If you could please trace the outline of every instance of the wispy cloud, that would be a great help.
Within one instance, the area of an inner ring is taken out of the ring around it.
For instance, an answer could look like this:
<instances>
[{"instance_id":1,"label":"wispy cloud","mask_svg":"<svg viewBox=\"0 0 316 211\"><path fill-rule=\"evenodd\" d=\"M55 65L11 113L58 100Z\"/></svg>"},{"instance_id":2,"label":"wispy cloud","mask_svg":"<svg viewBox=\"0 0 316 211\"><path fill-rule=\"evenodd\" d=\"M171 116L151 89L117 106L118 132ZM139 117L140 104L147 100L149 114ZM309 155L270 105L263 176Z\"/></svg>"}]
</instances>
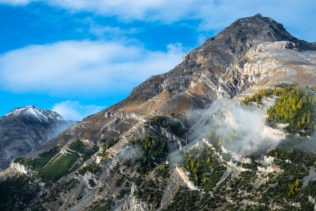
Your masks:
<instances>
[{"instance_id":1,"label":"wispy cloud","mask_svg":"<svg viewBox=\"0 0 316 211\"><path fill-rule=\"evenodd\" d=\"M96 25L92 24L90 28L90 32L100 39L103 39L105 36L107 39L112 38L117 40L121 40L123 39L127 36L133 34L141 32L141 29L135 28L124 29L117 27L106 26Z\"/></svg>"},{"instance_id":2,"label":"wispy cloud","mask_svg":"<svg viewBox=\"0 0 316 211\"><path fill-rule=\"evenodd\" d=\"M92 114L94 114L104 109L105 109L105 107L92 105L82 105L78 102L76 101L72 101L68 100L57 104L51 109L64 117L64 119L68 120L79 121L83 119L83 118Z\"/></svg>"},{"instance_id":3,"label":"wispy cloud","mask_svg":"<svg viewBox=\"0 0 316 211\"><path fill-rule=\"evenodd\" d=\"M114 16L121 20L126 21L140 20L148 22L155 21L166 23L170 23L185 20L200 20L202 24L198 27L202 30L219 30L226 26L237 18L254 15L259 12L276 19L283 23L291 29L295 30L297 35L309 39L314 39L316 32L314 25L316 21L316 5L314 0L268 0L264 1L258 0L175 0L171 1L167 0L157 0L153 1L143 0L118 0L114 1L110 0L30 0L0 0L0 3L16 5L24 5L33 2L42 2L54 6L64 8L72 12L88 11L104 16Z\"/></svg>"},{"instance_id":4,"label":"wispy cloud","mask_svg":"<svg viewBox=\"0 0 316 211\"><path fill-rule=\"evenodd\" d=\"M35 2L39 0L0 0L0 3L6 4L17 5L26 5L32 2Z\"/></svg>"},{"instance_id":5,"label":"wispy cloud","mask_svg":"<svg viewBox=\"0 0 316 211\"><path fill-rule=\"evenodd\" d=\"M167 52L154 51L146 50L142 45L132 45L116 42L95 41L97 42L85 41L81 42L77 41L66 41L52 44L44 45L29 46L21 49L12 51L0 56L0 87L9 91L26 92L49 93L58 96L67 97L76 95L85 96L93 96L120 93L125 93L142 81L152 75L162 73L168 71L181 61L181 58L184 53L180 45L170 45Z\"/></svg>"}]
</instances>

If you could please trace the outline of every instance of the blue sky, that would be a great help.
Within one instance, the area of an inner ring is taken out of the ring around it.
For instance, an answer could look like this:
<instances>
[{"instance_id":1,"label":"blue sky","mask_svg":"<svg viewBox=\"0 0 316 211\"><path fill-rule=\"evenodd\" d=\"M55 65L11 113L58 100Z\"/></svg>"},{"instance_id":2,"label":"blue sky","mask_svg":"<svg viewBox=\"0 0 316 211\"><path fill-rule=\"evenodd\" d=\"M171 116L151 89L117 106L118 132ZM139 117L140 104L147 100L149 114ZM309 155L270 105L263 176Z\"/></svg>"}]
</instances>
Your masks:
<instances>
[{"instance_id":1,"label":"blue sky","mask_svg":"<svg viewBox=\"0 0 316 211\"><path fill-rule=\"evenodd\" d=\"M180 62L184 54L198 46L209 37L213 36L238 18L249 16L259 13L271 17L280 22L296 37L310 41L316 41L316 3L312 0L268 0L264 1L252 0L159 0L152 1L144 0L114 0L0 0L0 98L4 100L0 108L0 117L16 107L32 105L42 108L53 109L69 119L79 120L83 117L110 106L126 97L134 87L150 76L166 72Z\"/></svg>"}]
</instances>

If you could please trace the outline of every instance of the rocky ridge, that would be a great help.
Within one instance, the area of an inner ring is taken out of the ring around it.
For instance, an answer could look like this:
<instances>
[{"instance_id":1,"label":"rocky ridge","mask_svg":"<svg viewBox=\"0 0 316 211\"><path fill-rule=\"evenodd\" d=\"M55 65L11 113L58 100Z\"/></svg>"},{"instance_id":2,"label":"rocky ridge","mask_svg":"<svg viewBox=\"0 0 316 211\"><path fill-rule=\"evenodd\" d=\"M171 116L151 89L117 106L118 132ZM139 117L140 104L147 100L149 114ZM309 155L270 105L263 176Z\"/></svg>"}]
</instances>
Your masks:
<instances>
[{"instance_id":1,"label":"rocky ridge","mask_svg":"<svg viewBox=\"0 0 316 211\"><path fill-rule=\"evenodd\" d=\"M308 169L315 164L315 158L304 153L297 157L286 151L272 150L261 156L243 156L229 153L229 149L224 147L224 141L213 130L207 131L207 135L201 137L197 131L197 117L193 118L194 112L206 108L224 98L239 101L264 89L285 83L313 87L316 83L316 45L298 39L289 34L282 25L259 14L252 17L239 19L216 36L209 39L199 47L184 56L183 62L167 73L151 77L135 88L125 100L74 125L51 141L39 148L41 152L50 150L55 153L49 153L37 158L41 165L37 166L28 160L21 160L17 166L14 162L9 169L0 174L1 178L7 178L15 171L21 172L25 170L34 175L32 185L47 183L46 187L42 186L40 194L36 191L31 201L25 202L21 206L50 210L178 210L221 209L231 210L246 209L250 207L275 210L286 209L299 209L314 206L315 194L305 188L303 192L295 191L295 177L301 183L304 178L310 178ZM56 168L59 163L67 163L60 175L49 177L47 173ZM195 165L206 166L208 173L202 169L194 169ZM278 194L283 198L279 200L270 197ZM207 125L214 119L211 117L202 124ZM231 135L238 140L239 133ZM284 183L276 184L283 179L288 178ZM281 138L286 137L282 131ZM273 187L283 187L277 190ZM310 199L305 196L310 193ZM298 174L289 170L294 169ZM308 137L305 141L312 141Z\"/></svg>"}]
</instances>

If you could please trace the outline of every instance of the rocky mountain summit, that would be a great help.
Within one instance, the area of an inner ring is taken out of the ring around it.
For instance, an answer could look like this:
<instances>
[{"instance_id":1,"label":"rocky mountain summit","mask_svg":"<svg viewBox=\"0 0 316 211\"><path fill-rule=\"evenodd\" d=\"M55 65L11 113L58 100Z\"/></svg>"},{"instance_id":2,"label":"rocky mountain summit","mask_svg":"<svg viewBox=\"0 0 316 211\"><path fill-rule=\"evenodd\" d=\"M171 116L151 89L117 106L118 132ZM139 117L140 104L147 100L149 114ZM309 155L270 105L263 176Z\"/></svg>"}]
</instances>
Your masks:
<instances>
[{"instance_id":1,"label":"rocky mountain summit","mask_svg":"<svg viewBox=\"0 0 316 211\"><path fill-rule=\"evenodd\" d=\"M222 97L232 98L237 95L242 93L258 83L262 87L270 87L283 82L293 82L304 85L312 85L316 80L314 71L315 61L315 47L311 44L293 37L286 31L282 25L269 18L263 17L259 14L252 17L239 19L216 36L207 40L204 44L184 56L183 62L167 73L151 77L132 90L131 94L123 101L95 115L88 117L81 123L71 128L68 132L94 140L121 135L142 119L161 114L184 114L193 109L202 108ZM63 142L68 139L61 136L59 140ZM70 137L65 132L64 136Z\"/></svg>"},{"instance_id":2,"label":"rocky mountain summit","mask_svg":"<svg viewBox=\"0 0 316 211\"><path fill-rule=\"evenodd\" d=\"M59 132L66 129L69 124L64 120L62 116L55 112L48 110L44 109L40 109L34 106L27 106L25 107L17 108L5 115L0 118L0 164L0 169L5 169L9 164L12 159L22 156L29 152L33 149L45 143L49 140L56 137Z\"/></svg>"},{"instance_id":3,"label":"rocky mountain summit","mask_svg":"<svg viewBox=\"0 0 316 211\"><path fill-rule=\"evenodd\" d=\"M0 194L7 191L9 197L0 198L0 209L89 210L311 210L316 209L315 201L316 179L315 131L316 119L315 107L316 103L315 91L316 77L316 45L295 38L286 31L282 25L271 19L258 14L254 16L237 20L223 31L183 57L183 62L167 73L151 77L135 88L126 99L73 125L54 139L23 158L19 158L12 162L10 167L1 173Z\"/></svg>"}]
</instances>

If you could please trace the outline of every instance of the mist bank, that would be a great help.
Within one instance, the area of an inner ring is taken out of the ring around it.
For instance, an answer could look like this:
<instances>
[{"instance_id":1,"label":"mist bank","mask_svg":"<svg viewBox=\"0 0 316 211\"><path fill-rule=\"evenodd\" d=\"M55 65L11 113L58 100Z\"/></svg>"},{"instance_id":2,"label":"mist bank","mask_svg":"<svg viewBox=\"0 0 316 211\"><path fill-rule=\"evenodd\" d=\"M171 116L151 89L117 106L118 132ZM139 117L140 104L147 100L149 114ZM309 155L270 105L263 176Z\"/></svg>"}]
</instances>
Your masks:
<instances>
[{"instance_id":1,"label":"mist bank","mask_svg":"<svg viewBox=\"0 0 316 211\"><path fill-rule=\"evenodd\" d=\"M266 150L275 148L281 141L286 139L286 133L280 128L272 128L266 124L266 112L269 105L271 105L271 100L267 101L266 106L262 106L261 108L255 107L249 107L230 99L222 99L217 101L205 109L191 111L188 115L189 122L194 122L192 129L192 133L189 138L195 141L200 140L203 138L214 144L219 146L224 151L229 151L236 160L238 157L247 155L255 151L264 149Z\"/></svg>"}]
</instances>

